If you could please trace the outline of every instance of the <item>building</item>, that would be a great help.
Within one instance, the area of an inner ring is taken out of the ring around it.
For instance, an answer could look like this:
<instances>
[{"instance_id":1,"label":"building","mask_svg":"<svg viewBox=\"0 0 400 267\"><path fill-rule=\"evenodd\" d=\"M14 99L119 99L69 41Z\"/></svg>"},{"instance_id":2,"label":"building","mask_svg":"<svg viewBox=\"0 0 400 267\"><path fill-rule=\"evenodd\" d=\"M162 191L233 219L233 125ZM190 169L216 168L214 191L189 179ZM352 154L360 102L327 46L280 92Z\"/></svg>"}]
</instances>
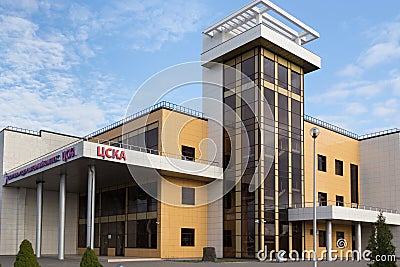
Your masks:
<instances>
[{"instance_id":1,"label":"building","mask_svg":"<svg viewBox=\"0 0 400 267\"><path fill-rule=\"evenodd\" d=\"M336 240L346 239L349 248L360 251L364 249L379 210L383 211L395 234L395 243L400 244L400 215L396 209L398 201L398 168L395 163L398 158L400 129L361 136L304 115L304 75L322 67L320 57L302 46L320 37L317 32L269 1L259 0L253 2L203 31L203 45L204 79L223 85L219 88L205 84L203 88L204 97L218 101L204 104L203 113L166 102L162 102L84 137L78 137L45 131L37 132L9 127L0 132L0 168L3 184L0 190L0 254L16 254L22 239L32 240L36 254L57 254L60 260L67 254L78 254L90 245L100 255L169 258L200 258L205 246L215 246L218 257L237 258L253 258L266 244L270 250L300 251L312 249L312 198L313 146L309 131L314 125L322 130L317 140L318 168L317 182L318 190L319 250L339 250ZM219 117L224 127L209 121L209 117ZM212 139L217 151L208 153L210 149L207 138ZM211 202L211 191L224 197Z\"/></svg>"}]
</instances>

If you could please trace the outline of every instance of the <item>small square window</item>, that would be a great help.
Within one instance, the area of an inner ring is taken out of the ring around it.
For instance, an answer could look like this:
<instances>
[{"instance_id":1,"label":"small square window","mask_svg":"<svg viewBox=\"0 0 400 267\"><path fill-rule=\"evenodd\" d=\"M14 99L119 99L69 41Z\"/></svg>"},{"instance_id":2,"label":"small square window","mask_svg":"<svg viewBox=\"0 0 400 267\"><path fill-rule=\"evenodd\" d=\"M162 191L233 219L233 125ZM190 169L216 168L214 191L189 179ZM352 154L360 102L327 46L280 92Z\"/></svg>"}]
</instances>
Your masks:
<instances>
[{"instance_id":1,"label":"small square window","mask_svg":"<svg viewBox=\"0 0 400 267\"><path fill-rule=\"evenodd\" d=\"M344 197L342 196L337 195L336 198L336 206L344 206Z\"/></svg>"},{"instance_id":2,"label":"small square window","mask_svg":"<svg viewBox=\"0 0 400 267\"><path fill-rule=\"evenodd\" d=\"M319 247L326 247L326 231L319 231Z\"/></svg>"},{"instance_id":3,"label":"small square window","mask_svg":"<svg viewBox=\"0 0 400 267\"><path fill-rule=\"evenodd\" d=\"M318 155L318 170L321 171L326 172L327 168L326 163L326 156L320 155Z\"/></svg>"},{"instance_id":4,"label":"small square window","mask_svg":"<svg viewBox=\"0 0 400 267\"><path fill-rule=\"evenodd\" d=\"M195 246L195 229L183 228L181 230L181 246Z\"/></svg>"},{"instance_id":5,"label":"small square window","mask_svg":"<svg viewBox=\"0 0 400 267\"><path fill-rule=\"evenodd\" d=\"M182 204L187 205L195 205L195 188L192 188L182 187Z\"/></svg>"},{"instance_id":6,"label":"small square window","mask_svg":"<svg viewBox=\"0 0 400 267\"><path fill-rule=\"evenodd\" d=\"M343 161L339 160L335 160L335 174L338 175L343 176Z\"/></svg>"},{"instance_id":7,"label":"small square window","mask_svg":"<svg viewBox=\"0 0 400 267\"><path fill-rule=\"evenodd\" d=\"M338 242L338 240L343 239L344 239L344 232L336 232L336 242Z\"/></svg>"},{"instance_id":8,"label":"small square window","mask_svg":"<svg viewBox=\"0 0 400 267\"><path fill-rule=\"evenodd\" d=\"M185 160L191 161L195 161L195 148L186 146L182 146L182 159Z\"/></svg>"}]
</instances>

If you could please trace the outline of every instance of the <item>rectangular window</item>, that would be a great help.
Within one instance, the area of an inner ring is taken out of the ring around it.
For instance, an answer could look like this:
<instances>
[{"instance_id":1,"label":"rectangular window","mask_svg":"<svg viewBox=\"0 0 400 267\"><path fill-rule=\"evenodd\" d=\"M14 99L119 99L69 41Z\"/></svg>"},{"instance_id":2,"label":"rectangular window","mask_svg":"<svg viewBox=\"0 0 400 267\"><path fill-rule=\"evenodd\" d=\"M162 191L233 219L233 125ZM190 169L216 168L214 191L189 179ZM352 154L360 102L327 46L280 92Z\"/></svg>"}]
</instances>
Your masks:
<instances>
[{"instance_id":1,"label":"rectangular window","mask_svg":"<svg viewBox=\"0 0 400 267\"><path fill-rule=\"evenodd\" d=\"M236 75L237 69L236 71L235 66L231 67L231 66L224 69L224 85L225 87L230 89L234 89L236 80Z\"/></svg>"},{"instance_id":2,"label":"rectangular window","mask_svg":"<svg viewBox=\"0 0 400 267\"><path fill-rule=\"evenodd\" d=\"M336 198L336 206L344 206L344 197L342 196L337 195Z\"/></svg>"},{"instance_id":3,"label":"rectangular window","mask_svg":"<svg viewBox=\"0 0 400 267\"><path fill-rule=\"evenodd\" d=\"M357 203L358 205L358 193L359 195L358 186L358 166L353 164L350 165L351 179L351 202L353 203Z\"/></svg>"},{"instance_id":4,"label":"rectangular window","mask_svg":"<svg viewBox=\"0 0 400 267\"><path fill-rule=\"evenodd\" d=\"M318 193L318 198L319 206L327 206L327 193L319 192Z\"/></svg>"},{"instance_id":5,"label":"rectangular window","mask_svg":"<svg viewBox=\"0 0 400 267\"><path fill-rule=\"evenodd\" d=\"M145 143L147 150L148 153L154 154L158 155L158 127L153 129L145 131Z\"/></svg>"},{"instance_id":6,"label":"rectangular window","mask_svg":"<svg viewBox=\"0 0 400 267\"><path fill-rule=\"evenodd\" d=\"M338 240L343 239L344 239L344 232L336 232L336 242L338 242Z\"/></svg>"},{"instance_id":7,"label":"rectangular window","mask_svg":"<svg viewBox=\"0 0 400 267\"><path fill-rule=\"evenodd\" d=\"M83 196L80 196L79 199L79 219L86 219L87 215L87 195Z\"/></svg>"},{"instance_id":8,"label":"rectangular window","mask_svg":"<svg viewBox=\"0 0 400 267\"><path fill-rule=\"evenodd\" d=\"M125 214L126 192L125 188L121 189L104 192L102 193L101 200L101 212L102 216L106 216L121 215Z\"/></svg>"},{"instance_id":9,"label":"rectangular window","mask_svg":"<svg viewBox=\"0 0 400 267\"><path fill-rule=\"evenodd\" d=\"M150 219L148 220L127 221L127 227L128 225L127 234L127 248L157 248L157 223L156 219Z\"/></svg>"},{"instance_id":10,"label":"rectangular window","mask_svg":"<svg viewBox=\"0 0 400 267\"><path fill-rule=\"evenodd\" d=\"M268 81L268 82L275 83L275 63L273 60L264 57L264 79Z\"/></svg>"},{"instance_id":11,"label":"rectangular window","mask_svg":"<svg viewBox=\"0 0 400 267\"><path fill-rule=\"evenodd\" d=\"M326 231L318 231L319 233L319 247L326 247Z\"/></svg>"},{"instance_id":12,"label":"rectangular window","mask_svg":"<svg viewBox=\"0 0 400 267\"><path fill-rule=\"evenodd\" d=\"M321 171L325 172L327 171L326 160L326 156L320 155L318 155L318 170Z\"/></svg>"},{"instance_id":13,"label":"rectangular window","mask_svg":"<svg viewBox=\"0 0 400 267\"><path fill-rule=\"evenodd\" d=\"M186 146L182 146L182 159L185 160L191 161L195 161L195 148Z\"/></svg>"},{"instance_id":14,"label":"rectangular window","mask_svg":"<svg viewBox=\"0 0 400 267\"><path fill-rule=\"evenodd\" d=\"M241 65L242 69L242 84L245 84L251 81L254 81L255 77L255 57L252 57L248 59L243 61L242 61Z\"/></svg>"},{"instance_id":15,"label":"rectangular window","mask_svg":"<svg viewBox=\"0 0 400 267\"><path fill-rule=\"evenodd\" d=\"M301 77L299 73L292 71L291 72L291 82L292 92L299 95L301 94Z\"/></svg>"},{"instance_id":16,"label":"rectangular window","mask_svg":"<svg viewBox=\"0 0 400 267\"><path fill-rule=\"evenodd\" d=\"M183 228L181 230L181 246L195 246L195 229Z\"/></svg>"},{"instance_id":17,"label":"rectangular window","mask_svg":"<svg viewBox=\"0 0 400 267\"><path fill-rule=\"evenodd\" d=\"M286 89L288 88L288 71L287 67L286 67L282 65L278 64L278 86L279 86Z\"/></svg>"},{"instance_id":18,"label":"rectangular window","mask_svg":"<svg viewBox=\"0 0 400 267\"><path fill-rule=\"evenodd\" d=\"M335 174L338 175L343 176L343 161L339 160L336 159L335 162Z\"/></svg>"},{"instance_id":19,"label":"rectangular window","mask_svg":"<svg viewBox=\"0 0 400 267\"><path fill-rule=\"evenodd\" d=\"M192 188L182 187L182 204L189 205L195 205L195 188Z\"/></svg>"}]
</instances>

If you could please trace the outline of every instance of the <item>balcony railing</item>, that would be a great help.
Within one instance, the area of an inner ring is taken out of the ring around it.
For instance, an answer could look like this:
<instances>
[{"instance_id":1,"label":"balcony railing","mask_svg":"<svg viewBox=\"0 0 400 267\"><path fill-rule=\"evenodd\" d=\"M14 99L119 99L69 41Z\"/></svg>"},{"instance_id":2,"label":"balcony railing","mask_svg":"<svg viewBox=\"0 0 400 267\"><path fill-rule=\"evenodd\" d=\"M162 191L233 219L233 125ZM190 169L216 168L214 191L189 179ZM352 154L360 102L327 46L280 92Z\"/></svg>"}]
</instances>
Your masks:
<instances>
[{"instance_id":1,"label":"balcony railing","mask_svg":"<svg viewBox=\"0 0 400 267\"><path fill-rule=\"evenodd\" d=\"M380 211L390 213L398 214L398 210L394 209L390 209L365 205L363 205L355 203L343 202L330 200L328 201L317 201L317 203L316 203L318 207L327 206L337 206L351 208L366 210L375 211ZM303 204L293 204L291 208L309 208L313 207L313 202L306 202Z\"/></svg>"},{"instance_id":2,"label":"balcony railing","mask_svg":"<svg viewBox=\"0 0 400 267\"><path fill-rule=\"evenodd\" d=\"M200 163L209 165L218 166L218 162L214 161L205 160L205 159L191 157L180 154L169 153L164 151L160 151L157 149L152 149L124 143L115 142L107 140L96 138L92 138L90 139L86 138L86 141L90 141L91 142L105 145L112 146L129 150L141 152L156 155L183 160L188 161Z\"/></svg>"}]
</instances>

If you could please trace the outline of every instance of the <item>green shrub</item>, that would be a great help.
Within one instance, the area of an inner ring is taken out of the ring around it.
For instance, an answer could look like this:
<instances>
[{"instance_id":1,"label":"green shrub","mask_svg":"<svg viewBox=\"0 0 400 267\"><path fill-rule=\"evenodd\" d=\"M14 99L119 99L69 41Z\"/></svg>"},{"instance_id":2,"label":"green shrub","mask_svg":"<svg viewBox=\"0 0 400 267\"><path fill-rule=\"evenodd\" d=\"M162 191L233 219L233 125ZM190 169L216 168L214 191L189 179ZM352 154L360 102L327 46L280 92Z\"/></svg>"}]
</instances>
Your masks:
<instances>
[{"instance_id":1,"label":"green shrub","mask_svg":"<svg viewBox=\"0 0 400 267\"><path fill-rule=\"evenodd\" d=\"M80 267L103 267L99 262L97 257L92 249L88 247L83 255L80 263Z\"/></svg>"},{"instance_id":2,"label":"green shrub","mask_svg":"<svg viewBox=\"0 0 400 267\"><path fill-rule=\"evenodd\" d=\"M19 251L16 257L16 259L14 263L14 267L40 267L39 263L38 263L33 250L32 245L27 239L23 240L19 248Z\"/></svg>"}]
</instances>

